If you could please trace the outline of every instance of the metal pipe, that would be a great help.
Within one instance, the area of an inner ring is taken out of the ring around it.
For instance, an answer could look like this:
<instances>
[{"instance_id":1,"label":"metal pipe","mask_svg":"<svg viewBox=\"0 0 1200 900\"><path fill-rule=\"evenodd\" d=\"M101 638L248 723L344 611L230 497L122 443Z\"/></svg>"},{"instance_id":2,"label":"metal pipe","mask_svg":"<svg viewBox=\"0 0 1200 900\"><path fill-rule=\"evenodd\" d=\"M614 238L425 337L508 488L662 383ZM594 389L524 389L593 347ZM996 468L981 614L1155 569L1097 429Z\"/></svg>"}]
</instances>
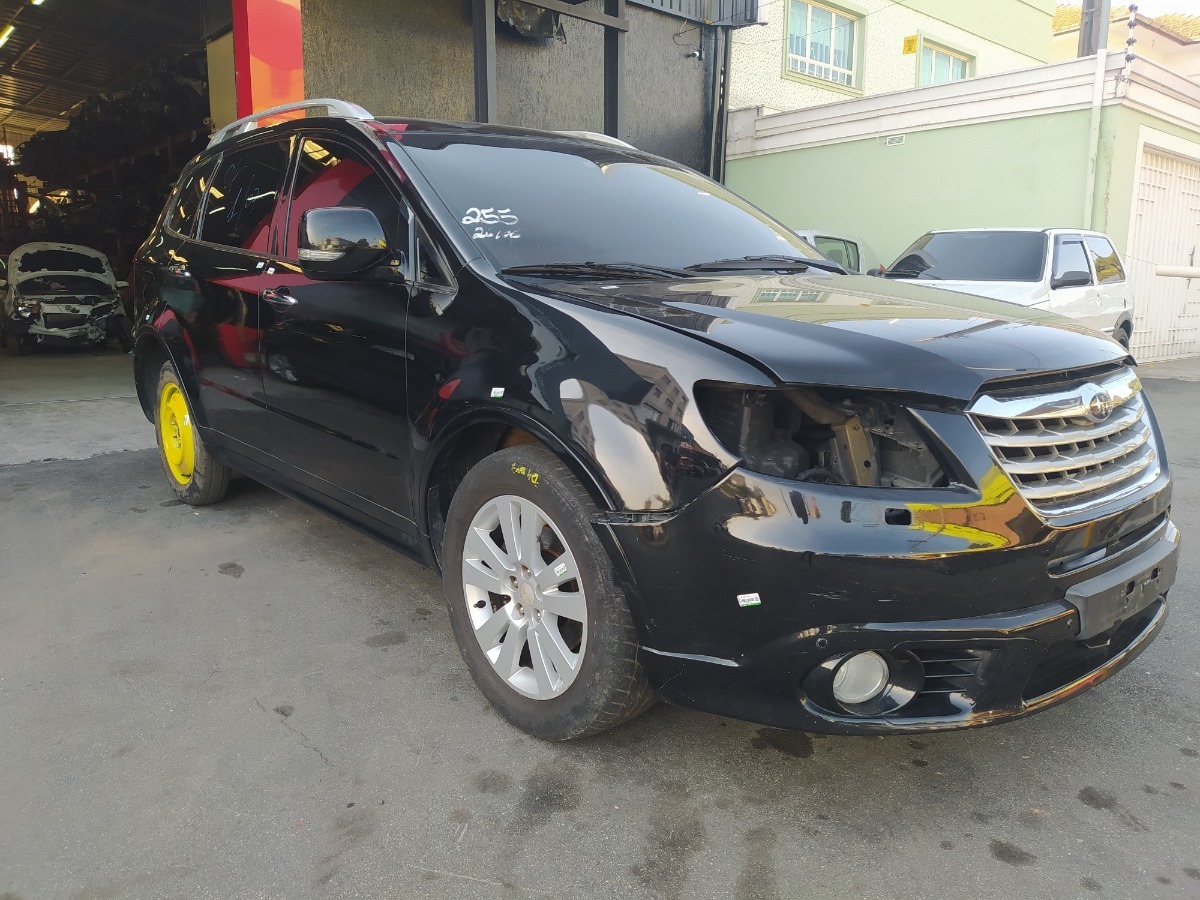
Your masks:
<instances>
[{"instance_id":1,"label":"metal pipe","mask_svg":"<svg viewBox=\"0 0 1200 900\"><path fill-rule=\"evenodd\" d=\"M623 138L625 133L625 31L606 23L604 28L603 59L603 84L604 132L612 137ZM604 11L606 16L623 21L625 17L625 0L604 0Z\"/></svg>"},{"instance_id":2,"label":"metal pipe","mask_svg":"<svg viewBox=\"0 0 1200 900\"><path fill-rule=\"evenodd\" d=\"M1155 274L1160 277L1193 278L1200 278L1200 267L1194 266L1180 266L1158 265L1155 270Z\"/></svg>"},{"instance_id":3,"label":"metal pipe","mask_svg":"<svg viewBox=\"0 0 1200 900\"><path fill-rule=\"evenodd\" d=\"M495 122L498 114L498 105L496 51L496 0L472 0L475 120L484 123Z\"/></svg>"},{"instance_id":4,"label":"metal pipe","mask_svg":"<svg viewBox=\"0 0 1200 900\"><path fill-rule=\"evenodd\" d=\"M1099 145L1104 79L1107 60L1107 52L1110 12L1110 0L1098 0L1091 13L1094 17L1093 26L1096 36L1096 65L1093 86L1089 127L1088 159L1082 227L1091 230L1094 209L1096 174Z\"/></svg>"}]
</instances>

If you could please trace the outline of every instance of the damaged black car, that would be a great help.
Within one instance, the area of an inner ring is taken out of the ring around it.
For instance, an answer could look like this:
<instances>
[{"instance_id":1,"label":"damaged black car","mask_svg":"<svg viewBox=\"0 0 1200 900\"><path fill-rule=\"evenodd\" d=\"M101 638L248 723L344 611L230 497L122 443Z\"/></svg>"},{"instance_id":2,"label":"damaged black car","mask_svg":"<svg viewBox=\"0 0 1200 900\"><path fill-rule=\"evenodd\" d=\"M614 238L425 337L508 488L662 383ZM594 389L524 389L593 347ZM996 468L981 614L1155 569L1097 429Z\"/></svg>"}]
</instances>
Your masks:
<instances>
[{"instance_id":1,"label":"damaged black car","mask_svg":"<svg viewBox=\"0 0 1200 900\"><path fill-rule=\"evenodd\" d=\"M1106 679L1145 649L1163 626L1178 553L1165 448L1127 351L1111 339L1042 311L846 273L771 217L696 172L602 135L560 134L484 125L381 119L342 101L313 101L332 113L262 128L235 122L187 167L137 261L135 376L143 408L156 429L167 480L181 500L198 505L220 501L236 469L349 523L441 572L454 635L479 688L511 723L540 738L559 740L597 733L631 719L658 699L782 728L851 733L923 731L994 723L1049 708Z\"/></svg>"}]
</instances>

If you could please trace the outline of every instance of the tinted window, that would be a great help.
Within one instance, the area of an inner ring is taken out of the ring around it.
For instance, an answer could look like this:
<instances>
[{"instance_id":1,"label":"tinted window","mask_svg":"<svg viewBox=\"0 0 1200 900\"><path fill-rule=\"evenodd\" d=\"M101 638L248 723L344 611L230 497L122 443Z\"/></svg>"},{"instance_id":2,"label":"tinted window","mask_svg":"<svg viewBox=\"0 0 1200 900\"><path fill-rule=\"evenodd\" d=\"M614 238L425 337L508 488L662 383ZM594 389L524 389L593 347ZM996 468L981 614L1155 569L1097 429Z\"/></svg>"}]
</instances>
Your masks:
<instances>
[{"instance_id":1,"label":"tinted window","mask_svg":"<svg viewBox=\"0 0 1200 900\"><path fill-rule=\"evenodd\" d=\"M216 163L215 158L193 169L188 175L171 201L171 206L168 213L167 226L179 234L191 236L204 195L209 187L212 173Z\"/></svg>"},{"instance_id":2,"label":"tinted window","mask_svg":"<svg viewBox=\"0 0 1200 900\"><path fill-rule=\"evenodd\" d=\"M1041 280L1045 265L1046 235L1038 232L982 232L946 232L926 234L900 255L886 273L886 277L942 280L1035 282Z\"/></svg>"},{"instance_id":3,"label":"tinted window","mask_svg":"<svg viewBox=\"0 0 1200 900\"><path fill-rule=\"evenodd\" d=\"M814 248L721 186L692 171L657 161L619 147L575 145L564 141L532 138L482 139L467 135L405 132L402 143L474 242L497 267L566 262L636 263L675 267L750 255L819 256Z\"/></svg>"},{"instance_id":4,"label":"tinted window","mask_svg":"<svg viewBox=\"0 0 1200 900\"><path fill-rule=\"evenodd\" d=\"M224 155L208 191L201 231L202 240L227 246L264 253L269 249L270 227L276 202L287 164L290 141L284 140L259 145Z\"/></svg>"},{"instance_id":5,"label":"tinted window","mask_svg":"<svg viewBox=\"0 0 1200 900\"><path fill-rule=\"evenodd\" d=\"M1086 236L1085 240L1095 266L1097 281L1102 284L1107 283L1122 282L1126 277L1117 253L1110 243L1105 237L1097 236Z\"/></svg>"},{"instance_id":6,"label":"tinted window","mask_svg":"<svg viewBox=\"0 0 1200 900\"><path fill-rule=\"evenodd\" d=\"M301 143L288 218L288 237L285 247L285 255L295 258L302 213L315 208L342 207L361 207L371 210L379 220L392 250L408 252L407 224L401 203L393 195L386 182L357 150L334 141L306 138Z\"/></svg>"},{"instance_id":7,"label":"tinted window","mask_svg":"<svg viewBox=\"0 0 1200 900\"><path fill-rule=\"evenodd\" d=\"M830 237L818 236L814 240L817 249L834 261L854 272L859 271L859 257L857 245L852 242Z\"/></svg>"},{"instance_id":8,"label":"tinted window","mask_svg":"<svg viewBox=\"0 0 1200 900\"><path fill-rule=\"evenodd\" d=\"M1056 240L1056 245L1052 269L1052 279L1060 277L1069 272L1081 272L1090 273L1087 255L1082 242L1078 237L1065 238L1061 237Z\"/></svg>"}]
</instances>

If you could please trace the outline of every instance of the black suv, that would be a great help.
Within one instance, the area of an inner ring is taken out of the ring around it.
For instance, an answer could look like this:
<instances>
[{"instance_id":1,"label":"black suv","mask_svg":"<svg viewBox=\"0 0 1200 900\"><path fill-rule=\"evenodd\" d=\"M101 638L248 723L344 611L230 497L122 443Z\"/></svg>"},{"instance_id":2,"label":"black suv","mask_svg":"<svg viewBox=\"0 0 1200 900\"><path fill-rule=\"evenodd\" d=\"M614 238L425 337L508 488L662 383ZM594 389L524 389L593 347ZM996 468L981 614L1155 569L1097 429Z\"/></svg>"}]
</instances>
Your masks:
<instances>
[{"instance_id":1,"label":"black suv","mask_svg":"<svg viewBox=\"0 0 1200 900\"><path fill-rule=\"evenodd\" d=\"M136 263L136 381L144 412L156 425L168 481L182 501L199 505L220 500L235 469L319 508L442 571L454 635L481 691L516 726L548 740L591 734L630 719L657 698L775 726L835 732L895 732L986 724L1047 708L1103 680L1141 652L1162 628L1179 550L1162 439L1124 348L1062 319L1005 303L848 274L764 213L698 173L610 138L471 124L380 119L341 101L309 101L332 113L259 128L253 118L226 128L184 171Z\"/></svg>"}]
</instances>

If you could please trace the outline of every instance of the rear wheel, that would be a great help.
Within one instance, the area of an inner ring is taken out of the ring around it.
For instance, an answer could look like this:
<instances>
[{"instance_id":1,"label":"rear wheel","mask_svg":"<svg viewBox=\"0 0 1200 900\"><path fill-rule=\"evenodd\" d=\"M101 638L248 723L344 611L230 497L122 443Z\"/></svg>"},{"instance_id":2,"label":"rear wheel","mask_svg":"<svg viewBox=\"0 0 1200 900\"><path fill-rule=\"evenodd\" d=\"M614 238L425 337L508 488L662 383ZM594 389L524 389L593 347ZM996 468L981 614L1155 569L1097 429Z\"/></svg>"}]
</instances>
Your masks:
<instances>
[{"instance_id":1,"label":"rear wheel","mask_svg":"<svg viewBox=\"0 0 1200 900\"><path fill-rule=\"evenodd\" d=\"M1131 331L1129 325L1122 325L1115 330L1114 334L1114 338L1124 349L1128 350L1130 346Z\"/></svg>"},{"instance_id":2,"label":"rear wheel","mask_svg":"<svg viewBox=\"0 0 1200 900\"><path fill-rule=\"evenodd\" d=\"M171 487L178 498L191 505L199 506L218 502L226 495L231 475L230 470L211 456L194 424L181 383L172 365L168 362L163 364L157 384L155 425L161 459Z\"/></svg>"},{"instance_id":3,"label":"rear wheel","mask_svg":"<svg viewBox=\"0 0 1200 900\"><path fill-rule=\"evenodd\" d=\"M450 505L443 546L443 580L453 629L463 656L480 690L510 722L533 736L548 740L566 740L605 731L635 717L655 701L638 659L639 646L625 596L617 585L610 560L589 521L595 505L568 469L544 448L526 445L498 452L479 463L465 476Z\"/></svg>"}]
</instances>

